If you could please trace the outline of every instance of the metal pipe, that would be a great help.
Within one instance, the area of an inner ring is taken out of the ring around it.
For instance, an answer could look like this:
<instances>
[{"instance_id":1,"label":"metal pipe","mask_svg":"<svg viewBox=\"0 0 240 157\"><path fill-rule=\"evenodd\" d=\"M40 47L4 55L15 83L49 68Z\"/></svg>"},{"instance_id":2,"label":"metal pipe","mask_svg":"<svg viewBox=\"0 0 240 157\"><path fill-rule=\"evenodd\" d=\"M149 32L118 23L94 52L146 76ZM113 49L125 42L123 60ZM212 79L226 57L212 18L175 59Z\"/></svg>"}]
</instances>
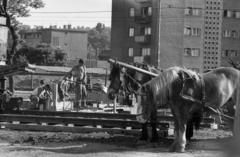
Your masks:
<instances>
[{"instance_id":1,"label":"metal pipe","mask_svg":"<svg viewBox=\"0 0 240 157\"><path fill-rule=\"evenodd\" d=\"M109 59L108 62L114 64L118 64L124 67L135 70L141 73L149 75L155 77L159 75L154 73L138 68L133 66L126 63L125 63L111 59Z\"/></svg>"}]
</instances>

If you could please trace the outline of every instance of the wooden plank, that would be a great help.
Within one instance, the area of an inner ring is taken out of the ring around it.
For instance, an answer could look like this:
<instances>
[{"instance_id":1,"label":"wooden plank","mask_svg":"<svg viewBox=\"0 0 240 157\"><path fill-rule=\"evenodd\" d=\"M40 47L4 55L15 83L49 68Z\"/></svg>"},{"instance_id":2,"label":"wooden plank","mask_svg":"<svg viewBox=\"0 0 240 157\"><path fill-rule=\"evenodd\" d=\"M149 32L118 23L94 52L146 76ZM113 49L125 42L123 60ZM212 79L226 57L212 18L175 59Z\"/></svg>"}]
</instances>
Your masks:
<instances>
[{"instance_id":1,"label":"wooden plank","mask_svg":"<svg viewBox=\"0 0 240 157\"><path fill-rule=\"evenodd\" d=\"M106 128L96 128L78 127L59 126L47 126L35 125L17 124L6 124L0 123L0 128L7 128L13 130L21 130L34 131L38 131L57 132L65 132L82 133L101 132L106 132L110 134L120 134L135 135L140 136L141 134L141 130L137 129L133 130L120 129ZM162 137L167 131L160 130L159 132L158 130L159 137Z\"/></svg>"},{"instance_id":2,"label":"wooden plank","mask_svg":"<svg viewBox=\"0 0 240 157\"><path fill-rule=\"evenodd\" d=\"M51 116L68 117L80 117L89 118L93 118L104 119L102 118L109 119L117 119L132 120L136 120L136 115L134 114L126 114L122 113L118 114L106 113L99 113L81 112L75 112L57 111L36 111L22 110L20 111L1 111L1 114L11 114L26 115L30 115L47 116ZM171 116L158 116L158 120L163 121L171 122L173 121L173 117Z\"/></svg>"},{"instance_id":3,"label":"wooden plank","mask_svg":"<svg viewBox=\"0 0 240 157\"><path fill-rule=\"evenodd\" d=\"M16 115L0 115L0 121L5 121L9 122L18 121L26 123L40 123L63 124L71 124L83 126L86 125L90 125L95 126L100 125L106 127L119 127L124 128L129 127L141 129L141 125L138 121L134 120L128 121L124 120L112 119L96 119L82 118L62 117L54 117L50 116L44 117L40 116L36 116ZM169 128L169 123L165 122L163 122L158 123L158 124L161 129L164 129Z\"/></svg>"}]
</instances>

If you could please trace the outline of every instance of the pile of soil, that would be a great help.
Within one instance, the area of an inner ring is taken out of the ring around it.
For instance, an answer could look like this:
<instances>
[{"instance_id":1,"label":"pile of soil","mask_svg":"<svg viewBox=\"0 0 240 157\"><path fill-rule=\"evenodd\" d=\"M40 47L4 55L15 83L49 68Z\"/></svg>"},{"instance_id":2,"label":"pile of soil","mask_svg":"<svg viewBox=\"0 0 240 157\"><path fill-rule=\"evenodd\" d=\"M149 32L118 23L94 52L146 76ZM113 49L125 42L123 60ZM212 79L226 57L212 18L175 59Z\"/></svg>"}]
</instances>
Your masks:
<instances>
[{"instance_id":1,"label":"pile of soil","mask_svg":"<svg viewBox=\"0 0 240 157\"><path fill-rule=\"evenodd\" d=\"M222 156L227 156L223 144L232 140L232 134L230 131L222 130L215 130L204 128L194 133L194 136L190 144L186 148L186 153L180 155L177 153L168 153L167 150L173 141L173 137L163 138L159 138L158 146L154 148L151 145L138 143L139 136L134 136L118 134L111 135L107 133L77 133L55 132L36 132L26 131L0 130L0 146L1 144L0 156L8 157L25 156L50 156L66 157L73 156L98 156L102 157L109 156L121 157L122 156L126 157L129 156L133 157L138 156L159 156L163 155L166 157L188 156L192 157L209 156L213 157Z\"/></svg>"}]
</instances>

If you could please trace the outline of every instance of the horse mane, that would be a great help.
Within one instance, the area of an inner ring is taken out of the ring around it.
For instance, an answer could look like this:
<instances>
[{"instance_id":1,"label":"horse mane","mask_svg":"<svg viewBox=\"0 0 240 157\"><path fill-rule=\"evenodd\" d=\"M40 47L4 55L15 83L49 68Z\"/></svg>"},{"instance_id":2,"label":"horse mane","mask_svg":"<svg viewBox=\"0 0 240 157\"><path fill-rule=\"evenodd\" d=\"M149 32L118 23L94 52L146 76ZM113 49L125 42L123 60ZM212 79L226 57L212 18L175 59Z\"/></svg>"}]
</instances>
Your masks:
<instances>
[{"instance_id":1,"label":"horse mane","mask_svg":"<svg viewBox=\"0 0 240 157\"><path fill-rule=\"evenodd\" d=\"M172 84L175 80L179 79L179 73L182 72L186 73L189 77L194 78L198 78L196 72L193 71L185 68L181 68L176 66L174 67L172 67L165 70L159 75L144 85L147 90L147 92L152 94L154 101L157 102L157 101L161 104L166 104L167 102L167 98L171 98L172 94Z\"/></svg>"}]
</instances>

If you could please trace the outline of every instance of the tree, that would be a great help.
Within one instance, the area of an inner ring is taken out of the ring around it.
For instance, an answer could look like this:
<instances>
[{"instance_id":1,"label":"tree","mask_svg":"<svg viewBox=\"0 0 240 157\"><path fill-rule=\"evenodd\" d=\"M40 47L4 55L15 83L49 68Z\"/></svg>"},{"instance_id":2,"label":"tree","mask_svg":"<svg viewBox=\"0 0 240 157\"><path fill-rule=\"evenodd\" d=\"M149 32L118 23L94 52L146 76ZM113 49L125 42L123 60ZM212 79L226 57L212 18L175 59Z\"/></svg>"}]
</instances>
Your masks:
<instances>
[{"instance_id":1,"label":"tree","mask_svg":"<svg viewBox=\"0 0 240 157\"><path fill-rule=\"evenodd\" d=\"M54 48L49 45L49 44L42 43L38 43L36 44L25 44L16 52L15 59L17 62L27 61L28 62L31 64L41 65L52 66L66 66L67 62L67 53L63 50L59 48Z\"/></svg>"},{"instance_id":2,"label":"tree","mask_svg":"<svg viewBox=\"0 0 240 157\"><path fill-rule=\"evenodd\" d=\"M8 4L8 0L0 0L0 3L3 9L0 11L4 11L7 20L6 24L9 29L11 33L12 39L13 41L11 50L7 52L7 57L10 65L13 64L13 60L16 50L16 48L19 43L19 36L16 30L20 24L20 23L17 19L17 17L26 17L30 16L29 11L31 11L27 8L35 8L35 9L39 8L44 7L44 2L43 4L42 0L9 0L9 6ZM9 79L9 87L11 92L14 92L14 81L13 76L10 76Z\"/></svg>"},{"instance_id":3,"label":"tree","mask_svg":"<svg viewBox=\"0 0 240 157\"><path fill-rule=\"evenodd\" d=\"M30 12L29 8L35 8L33 9L43 8L45 5L42 0L9 0L9 4L7 8L8 13L11 19L11 25L16 29L14 30L18 29L18 26L22 24L17 20L17 18L22 17L28 17L30 16L29 12ZM0 0L1 2L4 0Z\"/></svg>"},{"instance_id":4,"label":"tree","mask_svg":"<svg viewBox=\"0 0 240 157\"><path fill-rule=\"evenodd\" d=\"M109 44L110 46L110 32L111 34L110 28L106 28L104 24L98 23L95 28L91 29L88 33L88 41L91 45L92 47L95 51L95 55L96 59L98 58L98 54L103 50L105 50L108 46Z\"/></svg>"}]
</instances>

